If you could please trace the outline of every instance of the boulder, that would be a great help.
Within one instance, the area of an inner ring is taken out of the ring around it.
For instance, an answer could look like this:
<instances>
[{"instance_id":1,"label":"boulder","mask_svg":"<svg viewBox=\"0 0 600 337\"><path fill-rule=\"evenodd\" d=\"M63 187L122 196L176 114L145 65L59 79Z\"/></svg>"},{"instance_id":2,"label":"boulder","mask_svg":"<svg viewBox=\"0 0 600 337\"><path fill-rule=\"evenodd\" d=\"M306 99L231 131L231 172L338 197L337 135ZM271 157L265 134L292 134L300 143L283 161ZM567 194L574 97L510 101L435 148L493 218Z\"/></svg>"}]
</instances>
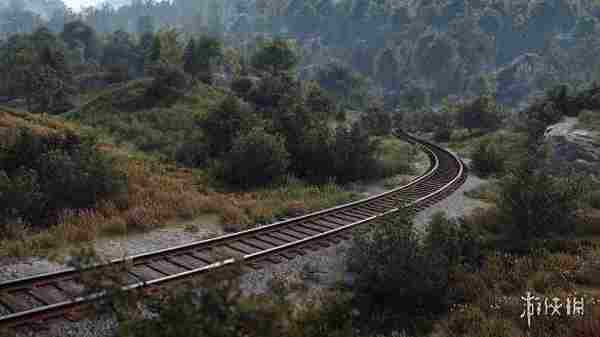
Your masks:
<instances>
[{"instance_id":1,"label":"boulder","mask_svg":"<svg viewBox=\"0 0 600 337\"><path fill-rule=\"evenodd\" d=\"M564 172L569 169L573 169L577 172L597 175L600 170L600 134L595 132L579 128L576 125L578 120L574 117L566 117L561 122L551 125L547 128L544 136L550 152L549 164L552 170L559 173Z\"/></svg>"}]
</instances>

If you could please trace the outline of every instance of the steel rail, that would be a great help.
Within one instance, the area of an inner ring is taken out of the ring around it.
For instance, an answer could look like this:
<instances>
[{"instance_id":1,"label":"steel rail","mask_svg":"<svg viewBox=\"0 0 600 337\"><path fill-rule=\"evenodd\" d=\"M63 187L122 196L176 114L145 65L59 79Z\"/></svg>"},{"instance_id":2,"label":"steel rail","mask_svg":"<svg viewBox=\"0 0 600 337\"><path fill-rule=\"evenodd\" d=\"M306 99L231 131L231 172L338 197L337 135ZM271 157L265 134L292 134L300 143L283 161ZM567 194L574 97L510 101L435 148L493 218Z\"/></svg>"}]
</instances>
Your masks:
<instances>
[{"instance_id":1,"label":"steel rail","mask_svg":"<svg viewBox=\"0 0 600 337\"><path fill-rule=\"evenodd\" d=\"M240 261L255 262L293 250L301 251L305 246L331 238L355 227L397 212L404 208L419 210L445 197L454 191L466 179L466 169L458 156L432 143L404 133L398 135L419 146L430 157L430 167L424 174L409 183L391 190L367 198L293 218L280 221L264 226L200 241L113 260L108 265L97 265L87 269L92 269L114 264L142 261L139 265L144 266L144 261L156 271L166 275L132 283L121 287L125 291L151 286L156 286L208 272ZM152 266L153 259L165 256L176 258L179 253L186 254L194 250L225 246L236 243L257 248L257 252L248 252L237 257L226 258L198 267L189 268L181 272L167 273ZM60 315L75 307L102 299L108 294L104 291L74 297L24 310L16 310L8 315L0 316L0 327L21 325L31 321ZM32 289L54 284L60 280L70 280L82 271L74 268L70 268L61 271L37 275L8 281L0 282L0 304L4 303L2 294L21 291L31 295ZM293 236L288 230L296 230L295 234L297 238L289 242L279 239L283 243L267 245L265 239L259 235L277 233L279 229L287 230L278 233ZM397 194L402 195L402 191L419 197L413 200L405 202L400 206L394 201ZM355 210L362 214L371 214L362 218L354 214L355 221L346 220L354 213L344 213ZM366 206L373 202L383 202L396 204L396 206L390 207L376 205ZM253 243L244 240L252 240L257 238L263 241ZM329 220L329 216L340 217L338 221ZM450 165L445 171L441 169L441 164ZM449 155L449 159L442 162L440 158ZM424 187L419 187L418 183L423 183ZM452 170L452 176L446 176ZM296 224L299 228L291 227Z\"/></svg>"}]
</instances>

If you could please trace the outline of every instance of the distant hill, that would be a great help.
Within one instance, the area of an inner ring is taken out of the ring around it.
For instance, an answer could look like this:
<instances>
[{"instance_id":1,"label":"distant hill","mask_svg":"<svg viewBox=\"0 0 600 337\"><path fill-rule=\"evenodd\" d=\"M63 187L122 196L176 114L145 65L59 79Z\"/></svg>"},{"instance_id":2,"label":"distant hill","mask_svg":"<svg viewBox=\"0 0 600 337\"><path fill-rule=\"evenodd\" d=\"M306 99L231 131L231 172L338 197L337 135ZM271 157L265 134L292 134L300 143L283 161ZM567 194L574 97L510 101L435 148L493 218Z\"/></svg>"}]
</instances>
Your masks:
<instances>
[{"instance_id":1,"label":"distant hill","mask_svg":"<svg viewBox=\"0 0 600 337\"><path fill-rule=\"evenodd\" d=\"M0 0L0 8L11 9L28 10L37 14L47 19L51 16L54 11L59 10L63 10L67 7L62 0Z\"/></svg>"}]
</instances>

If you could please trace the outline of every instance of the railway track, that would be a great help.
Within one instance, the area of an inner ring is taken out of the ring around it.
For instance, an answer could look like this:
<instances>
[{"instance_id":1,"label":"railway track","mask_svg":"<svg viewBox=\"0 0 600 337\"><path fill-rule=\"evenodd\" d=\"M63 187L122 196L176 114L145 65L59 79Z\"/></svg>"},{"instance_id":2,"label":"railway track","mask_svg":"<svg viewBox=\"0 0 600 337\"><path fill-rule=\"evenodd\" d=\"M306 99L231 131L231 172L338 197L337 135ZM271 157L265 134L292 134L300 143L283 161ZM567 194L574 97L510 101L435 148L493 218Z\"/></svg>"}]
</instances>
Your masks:
<instances>
[{"instance_id":1,"label":"railway track","mask_svg":"<svg viewBox=\"0 0 600 337\"><path fill-rule=\"evenodd\" d=\"M267 264L279 263L321 248L336 244L350 236L349 230L361 224L379 221L384 216L405 208L415 213L447 197L463 183L467 175L466 168L457 156L438 146L398 131L397 136L421 147L430 158L430 168L422 175L408 184L375 196L265 226L227 235L112 261L111 265L128 264L122 290L131 290L160 285L208 272L243 259L247 266L258 269ZM80 270L66 269L61 271L8 281L0 283L0 328L13 328L62 316L75 308L100 299L106 295L104 291L89 291L82 283ZM95 266L96 271L103 266Z\"/></svg>"}]
</instances>

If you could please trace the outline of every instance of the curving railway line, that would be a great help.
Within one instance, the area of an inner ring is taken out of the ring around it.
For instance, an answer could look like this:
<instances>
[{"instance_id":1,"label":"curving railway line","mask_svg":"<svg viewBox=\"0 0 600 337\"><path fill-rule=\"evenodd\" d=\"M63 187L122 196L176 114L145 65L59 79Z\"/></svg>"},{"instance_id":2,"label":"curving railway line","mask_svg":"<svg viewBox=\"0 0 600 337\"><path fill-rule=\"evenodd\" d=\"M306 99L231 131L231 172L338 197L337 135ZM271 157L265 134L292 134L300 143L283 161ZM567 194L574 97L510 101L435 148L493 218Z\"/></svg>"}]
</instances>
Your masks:
<instances>
[{"instance_id":1,"label":"curving railway line","mask_svg":"<svg viewBox=\"0 0 600 337\"><path fill-rule=\"evenodd\" d=\"M405 208L415 213L443 199L456 190L465 181L467 174L465 166L457 156L438 146L399 131L396 135L420 147L430 157L430 167L425 173L408 184L368 198L268 225L197 242L128 257L124 259L111 261L115 265L127 263L128 267L123 290L131 290L160 285L208 272L243 259L249 267L259 269L266 264L279 263L321 248L330 246L350 237L349 230L359 225L380 220L384 216ZM66 269L61 271L12 280L0 283L0 328L12 328L63 316L76 308L104 297L106 293L86 290L81 281L81 270Z\"/></svg>"}]
</instances>

